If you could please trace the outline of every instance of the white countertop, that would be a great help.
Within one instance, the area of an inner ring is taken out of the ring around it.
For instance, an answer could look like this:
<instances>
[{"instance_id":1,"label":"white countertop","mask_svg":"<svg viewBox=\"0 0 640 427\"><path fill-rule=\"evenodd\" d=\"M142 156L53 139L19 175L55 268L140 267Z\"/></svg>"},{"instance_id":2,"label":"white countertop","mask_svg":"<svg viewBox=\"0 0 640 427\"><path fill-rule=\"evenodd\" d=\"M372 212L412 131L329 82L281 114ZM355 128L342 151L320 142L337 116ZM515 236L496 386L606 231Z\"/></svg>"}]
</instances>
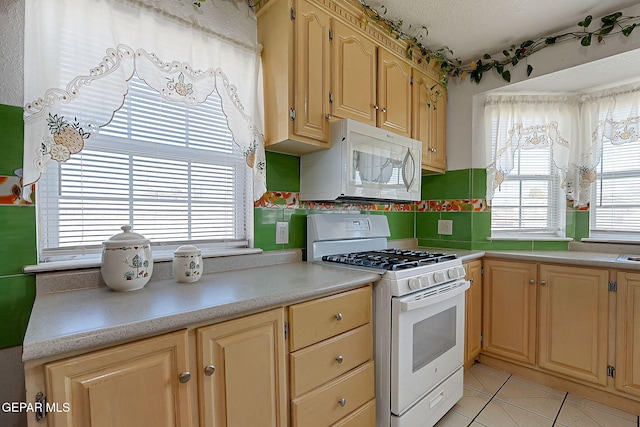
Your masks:
<instances>
[{"instance_id":1,"label":"white countertop","mask_svg":"<svg viewBox=\"0 0 640 427\"><path fill-rule=\"evenodd\" d=\"M178 329L202 322L214 323L247 314L322 296L356 287L379 279L379 274L323 266L302 262L294 262L203 275L200 281L193 283L179 283L172 279L153 281L140 290L131 292L115 292L105 287L43 294L37 295L23 344L23 362L125 341Z\"/></svg>"},{"instance_id":2,"label":"white countertop","mask_svg":"<svg viewBox=\"0 0 640 427\"><path fill-rule=\"evenodd\" d=\"M141 290L130 292L115 292L103 286L72 290L54 283L55 292L38 292L23 344L23 362L137 339L143 337L170 331L205 322L213 323L350 289L379 279L380 274L300 262L290 262L271 265L247 265L244 257L236 260L222 260L252 267L205 274L200 281L193 283L179 283L172 279L151 281ZM419 248L456 253L464 262L485 257L519 260L525 262L544 262L630 270L640 270L640 262L619 260L619 254L575 251L487 251L434 248ZM69 284L69 276L59 276L58 283ZM275 255L263 254L254 259L267 260Z\"/></svg>"}]
</instances>

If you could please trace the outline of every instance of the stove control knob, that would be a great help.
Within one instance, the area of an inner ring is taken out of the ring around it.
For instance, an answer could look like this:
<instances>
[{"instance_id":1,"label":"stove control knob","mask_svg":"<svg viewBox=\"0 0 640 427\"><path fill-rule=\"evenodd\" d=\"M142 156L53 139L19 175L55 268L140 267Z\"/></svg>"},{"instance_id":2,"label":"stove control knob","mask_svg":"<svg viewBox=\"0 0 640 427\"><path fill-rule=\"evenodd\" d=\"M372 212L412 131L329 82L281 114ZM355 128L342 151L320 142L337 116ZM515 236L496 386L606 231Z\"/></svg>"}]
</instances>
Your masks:
<instances>
[{"instance_id":1,"label":"stove control knob","mask_svg":"<svg viewBox=\"0 0 640 427\"><path fill-rule=\"evenodd\" d=\"M421 288L421 285L419 277L409 278L409 288L412 290L417 290Z\"/></svg>"},{"instance_id":2,"label":"stove control knob","mask_svg":"<svg viewBox=\"0 0 640 427\"><path fill-rule=\"evenodd\" d=\"M420 283L422 288L427 288L431 286L431 283L430 276L426 275L424 275L420 277Z\"/></svg>"},{"instance_id":3,"label":"stove control knob","mask_svg":"<svg viewBox=\"0 0 640 427\"><path fill-rule=\"evenodd\" d=\"M436 271L434 274L434 278L435 284L439 284L444 282L446 281L445 272L443 271Z\"/></svg>"},{"instance_id":4,"label":"stove control knob","mask_svg":"<svg viewBox=\"0 0 640 427\"><path fill-rule=\"evenodd\" d=\"M466 272L464 267L463 266L459 266L458 268L457 266L458 273L458 277L464 277L466 276Z\"/></svg>"},{"instance_id":5,"label":"stove control knob","mask_svg":"<svg viewBox=\"0 0 640 427\"><path fill-rule=\"evenodd\" d=\"M459 274L457 268L451 268L447 270L447 274L449 279L455 279L459 277L458 274Z\"/></svg>"}]
</instances>

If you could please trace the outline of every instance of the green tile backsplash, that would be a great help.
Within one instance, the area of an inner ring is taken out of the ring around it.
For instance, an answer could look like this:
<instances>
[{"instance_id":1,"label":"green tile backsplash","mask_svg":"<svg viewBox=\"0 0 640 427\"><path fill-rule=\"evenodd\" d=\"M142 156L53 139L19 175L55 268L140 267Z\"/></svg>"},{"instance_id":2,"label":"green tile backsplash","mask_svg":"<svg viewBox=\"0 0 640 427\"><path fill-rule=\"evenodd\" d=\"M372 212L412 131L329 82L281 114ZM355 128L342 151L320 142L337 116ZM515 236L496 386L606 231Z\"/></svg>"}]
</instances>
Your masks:
<instances>
[{"instance_id":1,"label":"green tile backsplash","mask_svg":"<svg viewBox=\"0 0 640 427\"><path fill-rule=\"evenodd\" d=\"M24 134L23 121L23 109L19 107L4 105L0 105L0 152L2 161L0 161L0 176L13 176L16 169L22 168Z\"/></svg>"},{"instance_id":2,"label":"green tile backsplash","mask_svg":"<svg viewBox=\"0 0 640 427\"><path fill-rule=\"evenodd\" d=\"M35 206L29 205L0 204L0 293L0 348L21 345L35 296L35 276L22 274L23 266L36 263L36 243ZM15 170L22 168L24 134L23 125L23 109L15 106L0 105L0 176L15 177Z\"/></svg>"}]
</instances>

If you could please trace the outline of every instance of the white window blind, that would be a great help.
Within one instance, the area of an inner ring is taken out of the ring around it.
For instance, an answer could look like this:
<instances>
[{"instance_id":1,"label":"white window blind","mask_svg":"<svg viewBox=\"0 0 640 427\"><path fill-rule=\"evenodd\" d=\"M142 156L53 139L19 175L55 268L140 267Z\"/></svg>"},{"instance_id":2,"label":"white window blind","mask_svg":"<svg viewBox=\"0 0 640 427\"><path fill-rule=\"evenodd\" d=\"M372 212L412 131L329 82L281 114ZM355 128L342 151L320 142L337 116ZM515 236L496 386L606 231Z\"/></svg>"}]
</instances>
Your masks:
<instances>
[{"instance_id":1,"label":"white window blind","mask_svg":"<svg viewBox=\"0 0 640 427\"><path fill-rule=\"evenodd\" d=\"M204 242L226 246L246 246L250 183L244 157L232 139L219 98L215 92L202 104L192 106L166 101L154 90L134 76L130 83L123 107L117 111L112 121L88 140L85 149L65 162L49 166L37 187L37 204L40 216L39 227L41 261L52 255L70 252L90 252L115 233L125 224L131 224L135 231L157 244L180 244L186 242Z\"/></svg>"},{"instance_id":2,"label":"white window blind","mask_svg":"<svg viewBox=\"0 0 640 427\"><path fill-rule=\"evenodd\" d=\"M602 145L601 160L596 169L597 177L593 190L592 201L590 208L590 237L616 239L627 239L636 240L640 239L640 198L637 193L640 188L640 141L637 134L633 133L635 138L622 144L614 144L606 138ZM614 111L611 120L616 121L622 121L631 115L628 108Z\"/></svg>"},{"instance_id":3,"label":"white window blind","mask_svg":"<svg viewBox=\"0 0 640 427\"><path fill-rule=\"evenodd\" d=\"M537 147L533 149L517 149L514 155L514 166L510 173L505 176L504 180L496 190L491 204L491 228L493 237L524 237L533 235L555 237L564 237L564 222L562 218L563 209L562 198L559 182L560 178L552 159L552 152L550 147Z\"/></svg>"}]
</instances>

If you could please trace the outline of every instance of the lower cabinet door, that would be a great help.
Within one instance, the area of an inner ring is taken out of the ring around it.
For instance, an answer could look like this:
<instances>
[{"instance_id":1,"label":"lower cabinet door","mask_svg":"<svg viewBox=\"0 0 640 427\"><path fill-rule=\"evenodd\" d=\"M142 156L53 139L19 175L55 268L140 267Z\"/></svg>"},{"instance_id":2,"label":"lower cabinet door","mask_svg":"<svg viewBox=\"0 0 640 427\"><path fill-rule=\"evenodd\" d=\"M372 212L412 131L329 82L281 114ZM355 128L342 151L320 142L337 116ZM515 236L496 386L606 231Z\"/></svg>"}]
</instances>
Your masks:
<instances>
[{"instance_id":1,"label":"lower cabinet door","mask_svg":"<svg viewBox=\"0 0 640 427\"><path fill-rule=\"evenodd\" d=\"M199 393L200 397L200 425L204 427L274 427L287 425L286 366L284 336L284 308L273 310L197 329Z\"/></svg>"},{"instance_id":2,"label":"lower cabinet door","mask_svg":"<svg viewBox=\"0 0 640 427\"><path fill-rule=\"evenodd\" d=\"M619 390L640 398L640 273L620 272L617 275L617 315L616 338L616 368L615 387Z\"/></svg>"},{"instance_id":3,"label":"lower cabinet door","mask_svg":"<svg viewBox=\"0 0 640 427\"><path fill-rule=\"evenodd\" d=\"M603 269L541 264L539 268L539 348L538 367L602 386L607 386L607 376L609 300L608 284L609 280L609 270Z\"/></svg>"},{"instance_id":4,"label":"lower cabinet door","mask_svg":"<svg viewBox=\"0 0 640 427\"><path fill-rule=\"evenodd\" d=\"M57 403L60 410L47 414L50 427L72 426L77 427L122 427L191 426L190 406L196 403L195 399L191 400L186 382L188 367L186 330L172 333L74 357L45 365L45 376L48 403ZM69 411L63 411L67 402Z\"/></svg>"}]
</instances>

